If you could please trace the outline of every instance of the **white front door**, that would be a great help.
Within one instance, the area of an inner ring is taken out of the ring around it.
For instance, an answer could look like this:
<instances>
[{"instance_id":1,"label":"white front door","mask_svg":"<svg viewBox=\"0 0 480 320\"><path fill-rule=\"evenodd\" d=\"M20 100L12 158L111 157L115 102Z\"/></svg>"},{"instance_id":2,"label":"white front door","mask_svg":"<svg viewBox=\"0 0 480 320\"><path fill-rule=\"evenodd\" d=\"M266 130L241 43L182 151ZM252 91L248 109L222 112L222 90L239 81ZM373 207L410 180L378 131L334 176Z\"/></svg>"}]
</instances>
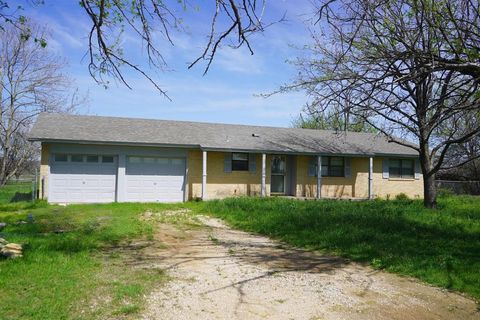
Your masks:
<instances>
[{"instance_id":1,"label":"white front door","mask_svg":"<svg viewBox=\"0 0 480 320\"><path fill-rule=\"evenodd\" d=\"M48 185L49 192L48 201L54 203L92 203L115 202L117 165L116 157L108 155L92 155L70 154L53 154L51 164Z\"/></svg>"},{"instance_id":2,"label":"white front door","mask_svg":"<svg viewBox=\"0 0 480 320\"><path fill-rule=\"evenodd\" d=\"M131 202L181 202L184 200L185 180L185 158L161 157L150 157L128 156L126 168L126 201Z\"/></svg>"}]
</instances>

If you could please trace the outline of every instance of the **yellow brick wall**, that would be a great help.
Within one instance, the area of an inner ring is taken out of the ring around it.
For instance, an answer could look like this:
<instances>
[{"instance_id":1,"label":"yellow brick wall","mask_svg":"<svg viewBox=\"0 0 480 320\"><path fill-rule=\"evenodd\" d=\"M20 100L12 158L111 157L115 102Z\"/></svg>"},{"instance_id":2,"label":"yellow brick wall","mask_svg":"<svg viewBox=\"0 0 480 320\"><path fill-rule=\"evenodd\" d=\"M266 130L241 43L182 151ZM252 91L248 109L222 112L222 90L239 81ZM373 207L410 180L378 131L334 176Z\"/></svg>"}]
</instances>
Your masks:
<instances>
[{"instance_id":1,"label":"yellow brick wall","mask_svg":"<svg viewBox=\"0 0 480 320\"><path fill-rule=\"evenodd\" d=\"M224 173L224 161L225 153L221 152L207 152L207 198L212 199L243 195L256 196L260 196L261 190L261 154L256 154L256 170L254 174L248 171L233 171L229 173ZM188 199L191 200L201 197L202 189L202 152L197 150L189 150L187 163L188 167L188 175L187 179L188 183ZM269 175L270 165L270 157L267 155L267 168L266 187L268 196L270 189L270 179Z\"/></svg>"},{"instance_id":2,"label":"yellow brick wall","mask_svg":"<svg viewBox=\"0 0 480 320\"><path fill-rule=\"evenodd\" d=\"M248 171L234 171L230 173L224 173L224 152L208 152L207 171L207 198L212 199L238 195L259 196L261 187L261 154L256 154L256 170L254 174ZM322 197L368 198L368 158L351 158L352 177L348 178L336 177L322 177ZM410 198L423 197L423 179L383 179L382 175L383 167L382 162L384 158L374 158L373 192L375 197L392 198L399 193L406 193ZM201 197L202 181L202 152L198 150L189 150L187 161L188 170L187 181L187 195L189 200ZM296 156L296 197L316 197L316 177L308 177L308 165L310 156ZM39 196L48 197L49 154L50 145L42 142L39 182ZM267 154L266 181L266 187L267 195L270 195L270 182L271 156ZM42 191L42 178L44 182L44 190Z\"/></svg>"},{"instance_id":3,"label":"yellow brick wall","mask_svg":"<svg viewBox=\"0 0 480 320\"><path fill-rule=\"evenodd\" d=\"M355 181L357 170L361 170L361 159L353 158L351 159L352 173L352 178L336 177L322 177L322 186L321 193L322 197L342 198L343 197L355 197ZM297 156L297 184L296 188L298 197L316 197L316 193L317 177L308 176L308 166L311 156ZM368 173L368 166L367 171Z\"/></svg>"},{"instance_id":4,"label":"yellow brick wall","mask_svg":"<svg viewBox=\"0 0 480 320\"><path fill-rule=\"evenodd\" d=\"M368 198L368 180L369 158L351 158L351 168L352 174L350 178L336 177L322 177L322 197L328 197L339 198L343 197L350 198ZM383 179L383 158L374 158L373 190L374 196L383 198L390 197L392 198L399 193L404 193L413 198L423 198L423 181L421 176L420 179ZM317 178L308 176L308 165L310 156L297 156L297 181L296 192L298 197L316 197L316 188Z\"/></svg>"},{"instance_id":5,"label":"yellow brick wall","mask_svg":"<svg viewBox=\"0 0 480 320\"><path fill-rule=\"evenodd\" d=\"M48 185L49 163L49 145L46 143L42 142L41 145L41 157L40 161L39 182L39 198L42 199L42 194L44 199L48 198ZM42 179L43 181L44 190L42 190Z\"/></svg>"},{"instance_id":6,"label":"yellow brick wall","mask_svg":"<svg viewBox=\"0 0 480 320\"><path fill-rule=\"evenodd\" d=\"M374 166L373 189L375 197L388 198L386 197L394 198L394 196L400 193L404 193L411 198L423 198L423 176L420 176L420 179L396 179L392 178L388 179L383 179L382 174L383 168L382 170L383 164L382 165L383 158L374 158Z\"/></svg>"}]
</instances>

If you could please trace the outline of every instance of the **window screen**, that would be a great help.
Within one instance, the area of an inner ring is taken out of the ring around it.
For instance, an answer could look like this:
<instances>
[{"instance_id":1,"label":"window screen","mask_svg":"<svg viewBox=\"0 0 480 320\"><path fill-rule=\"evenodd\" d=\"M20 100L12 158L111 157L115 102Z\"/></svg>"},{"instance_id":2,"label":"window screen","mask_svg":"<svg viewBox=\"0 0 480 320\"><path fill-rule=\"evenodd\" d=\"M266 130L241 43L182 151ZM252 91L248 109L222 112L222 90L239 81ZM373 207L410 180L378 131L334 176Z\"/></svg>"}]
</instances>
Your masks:
<instances>
[{"instance_id":1,"label":"window screen","mask_svg":"<svg viewBox=\"0 0 480 320\"><path fill-rule=\"evenodd\" d=\"M86 157L86 161L89 163L98 163L99 157L98 155L87 155Z\"/></svg>"},{"instance_id":2,"label":"window screen","mask_svg":"<svg viewBox=\"0 0 480 320\"><path fill-rule=\"evenodd\" d=\"M414 161L411 159L389 159L389 177L394 178L414 178Z\"/></svg>"},{"instance_id":3,"label":"window screen","mask_svg":"<svg viewBox=\"0 0 480 320\"><path fill-rule=\"evenodd\" d=\"M102 163L113 163L114 161L114 157L112 156L102 156Z\"/></svg>"},{"instance_id":4,"label":"window screen","mask_svg":"<svg viewBox=\"0 0 480 320\"><path fill-rule=\"evenodd\" d=\"M248 153L233 153L232 156L232 170L235 171L248 171Z\"/></svg>"},{"instance_id":5,"label":"window screen","mask_svg":"<svg viewBox=\"0 0 480 320\"><path fill-rule=\"evenodd\" d=\"M83 155L71 155L71 161L74 162L83 162Z\"/></svg>"},{"instance_id":6,"label":"window screen","mask_svg":"<svg viewBox=\"0 0 480 320\"><path fill-rule=\"evenodd\" d=\"M345 162L344 157L338 157L322 156L322 176L325 177L344 177L345 173ZM315 162L315 173L316 171L317 165ZM316 177L316 172L315 175Z\"/></svg>"}]
</instances>

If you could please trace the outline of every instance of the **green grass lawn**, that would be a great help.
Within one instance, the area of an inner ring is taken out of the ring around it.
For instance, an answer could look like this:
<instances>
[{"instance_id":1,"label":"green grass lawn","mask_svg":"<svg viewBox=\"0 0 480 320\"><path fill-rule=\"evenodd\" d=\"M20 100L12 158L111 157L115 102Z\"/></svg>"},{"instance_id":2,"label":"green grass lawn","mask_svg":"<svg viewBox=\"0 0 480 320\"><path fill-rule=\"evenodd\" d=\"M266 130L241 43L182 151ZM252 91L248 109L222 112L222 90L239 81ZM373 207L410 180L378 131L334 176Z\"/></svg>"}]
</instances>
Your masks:
<instances>
[{"instance_id":1,"label":"green grass lawn","mask_svg":"<svg viewBox=\"0 0 480 320\"><path fill-rule=\"evenodd\" d=\"M385 200L357 202L328 200L316 201L303 201L280 198L234 198L218 201L210 201L201 205L201 210L225 220L233 227L279 239L294 246L322 251L339 255L392 272L416 277L432 284L465 293L476 299L480 299L480 197L468 196L446 196L439 199L439 210L433 211L424 209L420 200L389 201Z\"/></svg>"},{"instance_id":2,"label":"green grass lawn","mask_svg":"<svg viewBox=\"0 0 480 320\"><path fill-rule=\"evenodd\" d=\"M13 204L11 203L30 201L32 198L32 182L22 182L20 183L10 183L0 188L0 206L7 204ZM1 206L0 209L1 211Z\"/></svg>"},{"instance_id":3,"label":"green grass lawn","mask_svg":"<svg viewBox=\"0 0 480 320\"><path fill-rule=\"evenodd\" d=\"M232 198L226 200L167 205L157 204L117 204L56 206L40 201L33 203L23 200L18 194L29 193L29 186L19 190L9 186L0 190L0 222L7 222L8 226L0 232L0 237L24 245L24 257L16 260L0 259L0 319L71 319L136 318L141 310L144 295L168 278L161 270L132 268L125 264L125 257L114 249L119 245L138 239L151 239L156 224L138 218L146 211L159 212L166 209L189 208L196 213L207 213L224 219L234 227L270 236L296 246L340 255L400 274L411 275L433 284L466 293L476 299L480 299L480 197L454 196L441 198L439 202L440 210L432 211L423 209L421 200L355 202L341 201L302 201L279 198ZM28 215L33 216L33 222L29 222ZM180 222L181 226L189 227L187 223Z\"/></svg>"},{"instance_id":4,"label":"green grass lawn","mask_svg":"<svg viewBox=\"0 0 480 320\"><path fill-rule=\"evenodd\" d=\"M14 202L5 193L12 194L10 188L1 189L0 193L4 203L0 203L0 221L8 224L6 228L0 232L0 236L11 242L21 243L24 247L24 257L13 260L0 258L0 319L74 319L133 318L142 308L143 296L154 286L158 287L167 278L161 269L136 269L125 264L125 258L113 248L134 239L150 239L154 229L154 225L139 219L140 214L148 210L160 211L171 206L166 205L120 204L55 206L48 205L44 202L31 203L26 201ZM28 218L31 213L34 219L31 223Z\"/></svg>"}]
</instances>

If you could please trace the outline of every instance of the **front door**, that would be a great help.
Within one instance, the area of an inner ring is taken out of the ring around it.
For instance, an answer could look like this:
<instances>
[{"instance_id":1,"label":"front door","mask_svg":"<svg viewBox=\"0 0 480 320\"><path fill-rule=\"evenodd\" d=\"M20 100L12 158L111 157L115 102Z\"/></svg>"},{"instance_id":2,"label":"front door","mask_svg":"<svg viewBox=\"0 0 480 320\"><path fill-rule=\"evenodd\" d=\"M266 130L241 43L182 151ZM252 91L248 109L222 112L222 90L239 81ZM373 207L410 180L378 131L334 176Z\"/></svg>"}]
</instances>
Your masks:
<instances>
[{"instance_id":1,"label":"front door","mask_svg":"<svg viewBox=\"0 0 480 320\"><path fill-rule=\"evenodd\" d=\"M271 194L285 194L286 169L286 157L279 155L272 155L271 174Z\"/></svg>"}]
</instances>

